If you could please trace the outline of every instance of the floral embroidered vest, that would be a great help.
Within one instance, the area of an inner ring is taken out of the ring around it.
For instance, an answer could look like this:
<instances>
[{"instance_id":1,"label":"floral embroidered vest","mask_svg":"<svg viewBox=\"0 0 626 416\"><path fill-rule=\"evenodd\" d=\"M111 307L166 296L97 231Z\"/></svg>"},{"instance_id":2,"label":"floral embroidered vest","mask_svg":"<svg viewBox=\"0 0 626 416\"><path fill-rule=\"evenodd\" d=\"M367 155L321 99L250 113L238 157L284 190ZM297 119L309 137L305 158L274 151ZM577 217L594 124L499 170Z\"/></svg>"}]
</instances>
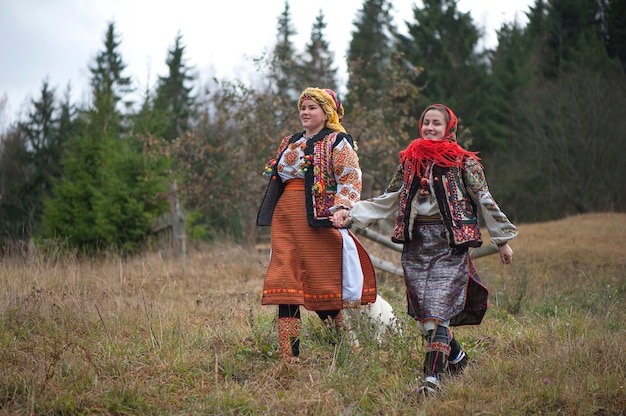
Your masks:
<instances>
[{"instance_id":1,"label":"floral embroidered vest","mask_svg":"<svg viewBox=\"0 0 626 416\"><path fill-rule=\"evenodd\" d=\"M332 227L330 208L334 206L337 186L332 168L332 152L335 146L344 138L348 140L351 146L354 146L352 137L345 133L339 133L329 129L324 129L308 142L304 151L305 155L312 155L312 169L307 169L305 173L305 194L313 196L306 199L307 216L309 225L313 227ZM271 168L270 180L257 215L257 226L270 226L274 209L285 187L284 183L278 178L276 162ZM278 161L289 145L302 137L303 132L284 138L279 147L274 161Z\"/></svg>"},{"instance_id":2,"label":"floral embroidered vest","mask_svg":"<svg viewBox=\"0 0 626 416\"><path fill-rule=\"evenodd\" d=\"M446 168L434 165L432 174L435 197L437 201L443 222L448 232L450 247L478 247L482 245L482 239L479 225L477 208L467 189L463 177L464 169L458 167ZM419 180L414 180L417 175L412 174L408 183L404 183L404 189L400 192L399 210L392 238L393 242L402 243L411 241L411 230L408 229L411 215L411 202L419 188ZM407 166L400 165L396 174L388 186L387 191L398 191L402 183L403 169L412 169L412 164L407 162Z\"/></svg>"}]
</instances>

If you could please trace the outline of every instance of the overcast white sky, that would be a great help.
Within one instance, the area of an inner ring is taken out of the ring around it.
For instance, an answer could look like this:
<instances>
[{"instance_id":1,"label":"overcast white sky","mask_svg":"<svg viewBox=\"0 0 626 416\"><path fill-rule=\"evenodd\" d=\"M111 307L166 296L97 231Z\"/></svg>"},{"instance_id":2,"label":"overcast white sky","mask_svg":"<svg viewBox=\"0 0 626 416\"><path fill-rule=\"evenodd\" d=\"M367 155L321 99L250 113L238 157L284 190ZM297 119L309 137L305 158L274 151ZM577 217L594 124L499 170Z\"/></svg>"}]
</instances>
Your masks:
<instances>
[{"instance_id":1,"label":"overcast white sky","mask_svg":"<svg viewBox=\"0 0 626 416\"><path fill-rule=\"evenodd\" d=\"M0 112L0 130L26 111L30 98L38 98L43 80L48 77L50 85L56 89L56 97L61 98L68 83L72 85L74 101L83 102L86 95L89 76L88 66L93 64L96 54L102 51L105 32L110 21L114 21L121 41L120 51L127 66L125 75L132 77L139 92L153 84L158 75L166 75L165 59L178 31L182 34L189 65L195 66L201 81L210 77L254 79L254 67L248 57L258 56L274 44L277 30L277 21L284 8L285 0L225 0L217 1L179 0L175 1L153 0L0 0L0 58L0 99L5 95L8 101L4 113ZM325 34L340 71L340 83L345 83L345 54L354 29L353 21L357 12L362 6L364 0L289 0L292 22L298 33L294 45L301 51L310 38L311 27L321 8L327 24ZM485 30L487 47L496 44L496 31L502 23L517 20L523 24L527 21L525 13L535 0L458 0L458 9L463 12L470 12L477 25ZM405 31L405 20L413 21L412 9L415 4L421 5L421 0L393 0L395 20L399 31Z\"/></svg>"}]
</instances>

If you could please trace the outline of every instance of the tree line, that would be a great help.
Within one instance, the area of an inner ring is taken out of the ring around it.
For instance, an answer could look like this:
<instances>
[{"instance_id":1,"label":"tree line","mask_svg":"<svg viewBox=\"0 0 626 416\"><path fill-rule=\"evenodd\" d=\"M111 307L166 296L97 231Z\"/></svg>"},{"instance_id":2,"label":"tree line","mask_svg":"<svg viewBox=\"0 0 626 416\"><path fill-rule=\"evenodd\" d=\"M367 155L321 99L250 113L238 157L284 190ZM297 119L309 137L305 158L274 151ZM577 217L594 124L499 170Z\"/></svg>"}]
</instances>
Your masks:
<instances>
[{"instance_id":1,"label":"tree line","mask_svg":"<svg viewBox=\"0 0 626 416\"><path fill-rule=\"evenodd\" d=\"M262 171L282 136L301 130L296 111L298 95L307 85L339 89L337 67L325 33L325 15L321 9L312 23L309 41L299 49L293 42L296 33L287 0L277 20L276 42L271 51L253 60L258 80L251 86L237 80L213 79L197 88L193 68L188 65L183 35L179 32L167 54L167 72L144 90L139 103L129 101L134 89L123 58L115 21L108 24L100 52L89 65L90 87L88 104L72 103L69 86L60 96L47 78L43 80L38 98L31 100L28 114L8 127L0 136L0 249L13 241L62 242L87 254L113 247L128 253L144 249L156 217L169 210L167 199L171 183L176 183L187 218L188 234L192 240L208 240L228 235L247 245L257 240L256 212L267 183ZM622 0L536 0L526 13L529 23L507 22L499 30L495 49L478 49L483 34L469 14L458 11L457 0L425 0L405 18L406 30L401 32L392 21L390 0L364 0L356 13L347 56L347 80L343 102L347 113L343 124L357 143L361 165L369 184L365 198L381 192L393 173L400 150L418 135L418 117L425 106L436 101L450 106L460 118L459 141L466 148L479 151L493 192L515 222L543 221L586 212L626 210L626 196L622 179L626 174L626 116L626 2Z\"/></svg>"}]
</instances>

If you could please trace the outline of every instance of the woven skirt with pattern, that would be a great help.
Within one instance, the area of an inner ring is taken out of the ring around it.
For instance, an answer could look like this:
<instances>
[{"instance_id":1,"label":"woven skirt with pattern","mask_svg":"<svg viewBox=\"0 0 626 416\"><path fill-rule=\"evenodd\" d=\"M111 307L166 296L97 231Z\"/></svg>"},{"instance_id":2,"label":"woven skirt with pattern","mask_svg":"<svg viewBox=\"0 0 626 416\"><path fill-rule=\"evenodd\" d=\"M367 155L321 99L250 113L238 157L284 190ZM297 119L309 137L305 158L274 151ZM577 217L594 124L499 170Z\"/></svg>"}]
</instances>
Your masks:
<instances>
[{"instance_id":1,"label":"woven skirt with pattern","mask_svg":"<svg viewBox=\"0 0 626 416\"><path fill-rule=\"evenodd\" d=\"M415 223L413 230L412 242L404 244L402 256L402 265L404 270L407 293L408 313L414 318L420 321L431 319L444 321L449 320L451 326L480 324L487 309L488 291L481 281L473 266L468 250L450 248L444 223Z\"/></svg>"},{"instance_id":2,"label":"woven skirt with pattern","mask_svg":"<svg viewBox=\"0 0 626 416\"><path fill-rule=\"evenodd\" d=\"M343 241L339 230L332 228L315 228L308 225L306 214L304 188L287 186L274 209L271 228L271 255L263 286L262 305L282 304L301 305L312 311L341 309L345 306L342 299L342 251ZM364 277L361 304L373 303L376 298L376 285L375 272L369 256L354 234L350 233L356 244Z\"/></svg>"}]
</instances>

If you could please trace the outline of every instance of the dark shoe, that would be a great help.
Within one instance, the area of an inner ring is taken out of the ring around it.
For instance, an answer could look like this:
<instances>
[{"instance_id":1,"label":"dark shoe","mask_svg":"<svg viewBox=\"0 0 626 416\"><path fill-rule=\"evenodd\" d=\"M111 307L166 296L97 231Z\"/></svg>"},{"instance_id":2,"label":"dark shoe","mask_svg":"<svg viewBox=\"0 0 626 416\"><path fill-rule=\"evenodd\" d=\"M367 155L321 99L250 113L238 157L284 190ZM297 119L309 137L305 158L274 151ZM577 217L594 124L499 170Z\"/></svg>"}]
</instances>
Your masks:
<instances>
[{"instance_id":1,"label":"dark shoe","mask_svg":"<svg viewBox=\"0 0 626 416\"><path fill-rule=\"evenodd\" d=\"M448 370L451 375L459 375L463 372L469 361L467 354L462 350L461 350L456 358L452 359L449 356L448 361Z\"/></svg>"}]
</instances>

